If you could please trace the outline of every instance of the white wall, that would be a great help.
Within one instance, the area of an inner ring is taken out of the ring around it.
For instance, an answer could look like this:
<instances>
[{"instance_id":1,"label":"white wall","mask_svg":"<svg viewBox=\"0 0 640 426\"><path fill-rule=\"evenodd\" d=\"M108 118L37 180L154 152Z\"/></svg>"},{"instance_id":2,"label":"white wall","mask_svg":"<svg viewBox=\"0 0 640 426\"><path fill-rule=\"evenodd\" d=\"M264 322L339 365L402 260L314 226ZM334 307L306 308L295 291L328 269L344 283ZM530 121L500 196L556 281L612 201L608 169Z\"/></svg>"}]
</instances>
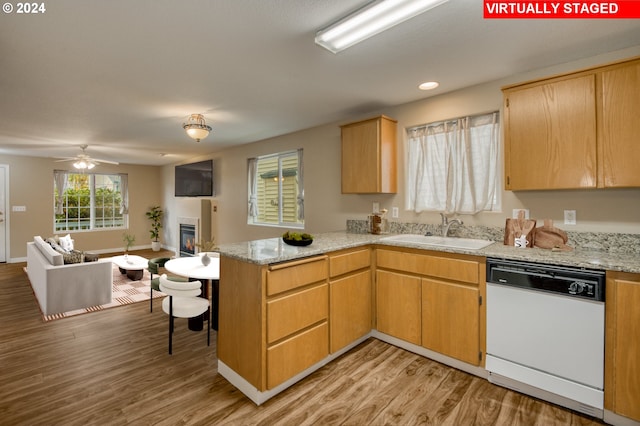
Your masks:
<instances>
[{"instance_id":1,"label":"white wall","mask_svg":"<svg viewBox=\"0 0 640 426\"><path fill-rule=\"evenodd\" d=\"M280 236L284 229L247 225L247 158L300 148L304 148L305 212L305 231L311 233L345 229L347 219L365 219L376 201L384 208L399 207L401 222L439 223L439 215L432 213L418 214L404 210L404 128L435 121L502 109L502 86L603 64L617 60L640 55L640 46L632 48L535 71L377 111L361 116L355 116L341 122L333 123L213 153L209 158L214 159L219 218L217 242L222 243ZM621 189L617 190L587 190L502 192L503 213L481 213L474 216L462 216L465 223L502 227L513 208L529 208L532 217L540 220L551 217L558 227L568 230L579 231L640 233L640 189ZM342 195L340 181L340 125L379 114L384 114L398 120L399 156L399 192L394 195ZM199 210L199 200L173 197L173 166L163 167L164 201L167 218L165 225L165 244L174 247L177 234L170 221L175 217L196 215ZM562 224L564 209L577 210L578 226L566 226ZM208 142L215 145L215 131ZM193 158L197 161L205 158Z\"/></svg>"}]
</instances>

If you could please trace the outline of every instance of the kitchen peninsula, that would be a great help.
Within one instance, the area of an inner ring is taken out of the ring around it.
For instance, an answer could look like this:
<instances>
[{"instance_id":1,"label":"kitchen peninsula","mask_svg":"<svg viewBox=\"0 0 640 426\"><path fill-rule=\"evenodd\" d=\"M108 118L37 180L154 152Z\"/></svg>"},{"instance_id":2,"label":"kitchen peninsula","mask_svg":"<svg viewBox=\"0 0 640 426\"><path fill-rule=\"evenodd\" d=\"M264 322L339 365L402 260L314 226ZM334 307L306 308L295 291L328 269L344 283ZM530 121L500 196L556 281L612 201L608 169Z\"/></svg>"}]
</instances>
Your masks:
<instances>
[{"instance_id":1,"label":"kitchen peninsula","mask_svg":"<svg viewBox=\"0 0 640 426\"><path fill-rule=\"evenodd\" d=\"M499 242L478 250L428 247L424 245L384 240L385 236L344 232L317 234L312 245L305 247L288 246L279 238L221 245L220 302L218 345L218 372L257 404L262 403L370 337L374 337L481 377L487 377L484 365L486 326L485 318L486 278L485 262L488 257L606 270L613 277L621 273L626 281L640 273L638 253L627 254L578 249L568 252L508 247ZM426 313L420 306L446 304L448 308ZM608 360L608 376L615 367L612 360ZM448 322L455 321L455 330L446 330ZM613 290L614 285L607 283L607 298Z\"/></svg>"}]
</instances>

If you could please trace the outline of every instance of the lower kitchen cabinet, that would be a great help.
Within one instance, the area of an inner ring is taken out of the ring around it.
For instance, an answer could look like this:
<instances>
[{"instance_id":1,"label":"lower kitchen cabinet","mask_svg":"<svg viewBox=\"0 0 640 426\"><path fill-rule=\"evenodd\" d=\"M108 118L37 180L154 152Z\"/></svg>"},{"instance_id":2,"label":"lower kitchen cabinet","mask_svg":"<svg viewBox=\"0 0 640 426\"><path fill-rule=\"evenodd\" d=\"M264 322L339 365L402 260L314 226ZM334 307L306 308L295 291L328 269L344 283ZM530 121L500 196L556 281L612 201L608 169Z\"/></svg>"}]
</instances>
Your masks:
<instances>
[{"instance_id":1,"label":"lower kitchen cabinet","mask_svg":"<svg viewBox=\"0 0 640 426\"><path fill-rule=\"evenodd\" d=\"M267 389L272 389L280 384L311 366L319 362L328 356L328 323L325 321L313 327L298 334L292 336L283 341L270 346L267 350Z\"/></svg>"},{"instance_id":2,"label":"lower kitchen cabinet","mask_svg":"<svg viewBox=\"0 0 640 426\"><path fill-rule=\"evenodd\" d=\"M473 365L479 365L481 360L480 341L480 314L479 291L478 286L464 285L433 279L422 279L422 346Z\"/></svg>"},{"instance_id":3,"label":"lower kitchen cabinet","mask_svg":"<svg viewBox=\"0 0 640 426\"><path fill-rule=\"evenodd\" d=\"M377 330L428 349L475 366L482 366L484 362L486 327L486 312L482 301L486 292L485 257L442 253L428 254L424 251L379 248L376 252L377 268L376 296L377 304Z\"/></svg>"},{"instance_id":4,"label":"lower kitchen cabinet","mask_svg":"<svg viewBox=\"0 0 640 426\"><path fill-rule=\"evenodd\" d=\"M352 249L331 253L329 257L330 329L330 353L334 353L347 346L370 332L372 328L372 299L371 249L367 247Z\"/></svg>"},{"instance_id":5,"label":"lower kitchen cabinet","mask_svg":"<svg viewBox=\"0 0 640 426\"><path fill-rule=\"evenodd\" d=\"M330 352L334 353L370 332L372 328L372 306L371 273L369 269L330 281Z\"/></svg>"},{"instance_id":6,"label":"lower kitchen cabinet","mask_svg":"<svg viewBox=\"0 0 640 426\"><path fill-rule=\"evenodd\" d=\"M634 274L618 272L607 272L605 313L606 312L605 374L605 409L640 422L640 274Z\"/></svg>"},{"instance_id":7,"label":"lower kitchen cabinet","mask_svg":"<svg viewBox=\"0 0 640 426\"><path fill-rule=\"evenodd\" d=\"M376 329L381 332L417 345L421 344L421 278L413 276L394 272L377 270L376 275Z\"/></svg>"},{"instance_id":8,"label":"lower kitchen cabinet","mask_svg":"<svg viewBox=\"0 0 640 426\"><path fill-rule=\"evenodd\" d=\"M217 349L219 360L259 391L264 392L275 387L329 356L329 308L328 257L323 255L272 265L258 265L221 256L221 269L224 273L220 284L220 320Z\"/></svg>"}]
</instances>

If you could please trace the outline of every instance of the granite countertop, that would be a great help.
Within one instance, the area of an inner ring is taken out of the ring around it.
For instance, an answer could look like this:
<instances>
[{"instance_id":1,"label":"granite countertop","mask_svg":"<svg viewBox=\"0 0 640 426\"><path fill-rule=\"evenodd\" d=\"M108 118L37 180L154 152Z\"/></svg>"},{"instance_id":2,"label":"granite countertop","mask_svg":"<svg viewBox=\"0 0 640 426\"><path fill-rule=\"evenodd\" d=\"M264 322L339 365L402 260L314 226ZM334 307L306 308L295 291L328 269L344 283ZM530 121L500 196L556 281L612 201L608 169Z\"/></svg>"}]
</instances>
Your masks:
<instances>
[{"instance_id":1,"label":"granite countertop","mask_svg":"<svg viewBox=\"0 0 640 426\"><path fill-rule=\"evenodd\" d=\"M343 249L373 244L423 249L428 250L516 260L530 261L558 265L580 267L594 269L640 273L640 256L635 253L612 253L601 251L578 249L570 251L554 251L536 248L530 248L522 249L504 245L500 242L496 242L480 250L467 250L388 241L382 239L389 235L376 235L339 231L334 232L315 234L313 243L305 247L290 246L284 243L281 238L274 238L227 244L220 245L218 251L222 255L248 262L258 264L273 264L327 253Z\"/></svg>"}]
</instances>

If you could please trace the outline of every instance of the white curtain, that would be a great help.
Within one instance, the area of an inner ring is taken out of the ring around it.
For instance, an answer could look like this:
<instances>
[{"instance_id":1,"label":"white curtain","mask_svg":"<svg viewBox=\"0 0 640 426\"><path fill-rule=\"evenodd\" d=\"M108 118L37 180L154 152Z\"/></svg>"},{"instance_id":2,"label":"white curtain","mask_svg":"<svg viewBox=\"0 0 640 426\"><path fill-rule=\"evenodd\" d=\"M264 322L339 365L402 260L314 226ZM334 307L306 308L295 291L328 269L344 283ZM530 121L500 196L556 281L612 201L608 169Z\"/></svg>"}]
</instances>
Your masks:
<instances>
[{"instance_id":1,"label":"white curtain","mask_svg":"<svg viewBox=\"0 0 640 426\"><path fill-rule=\"evenodd\" d=\"M297 174L298 184L298 191L297 198L298 210L297 217L300 221L304 220L304 178L303 155L303 149L297 149L298 163L298 170Z\"/></svg>"},{"instance_id":2,"label":"white curtain","mask_svg":"<svg viewBox=\"0 0 640 426\"><path fill-rule=\"evenodd\" d=\"M54 170L54 181L57 191L56 203L55 210L55 214L64 214L64 193L66 189L67 179L67 172L59 170Z\"/></svg>"},{"instance_id":3,"label":"white curtain","mask_svg":"<svg viewBox=\"0 0 640 426\"><path fill-rule=\"evenodd\" d=\"M429 211L452 213L474 214L484 210L492 210L496 208L498 183L499 132L498 112L472 117L466 117L409 129L408 134L406 167L407 197L407 208L416 212Z\"/></svg>"},{"instance_id":4,"label":"white curtain","mask_svg":"<svg viewBox=\"0 0 640 426\"><path fill-rule=\"evenodd\" d=\"M259 214L257 199L257 178L258 158L250 158L248 161L248 191L249 195L248 204L248 214L250 219L255 221Z\"/></svg>"},{"instance_id":5,"label":"white curtain","mask_svg":"<svg viewBox=\"0 0 640 426\"><path fill-rule=\"evenodd\" d=\"M121 197L120 214L128 214L128 174L120 174L121 188L120 187Z\"/></svg>"}]
</instances>

